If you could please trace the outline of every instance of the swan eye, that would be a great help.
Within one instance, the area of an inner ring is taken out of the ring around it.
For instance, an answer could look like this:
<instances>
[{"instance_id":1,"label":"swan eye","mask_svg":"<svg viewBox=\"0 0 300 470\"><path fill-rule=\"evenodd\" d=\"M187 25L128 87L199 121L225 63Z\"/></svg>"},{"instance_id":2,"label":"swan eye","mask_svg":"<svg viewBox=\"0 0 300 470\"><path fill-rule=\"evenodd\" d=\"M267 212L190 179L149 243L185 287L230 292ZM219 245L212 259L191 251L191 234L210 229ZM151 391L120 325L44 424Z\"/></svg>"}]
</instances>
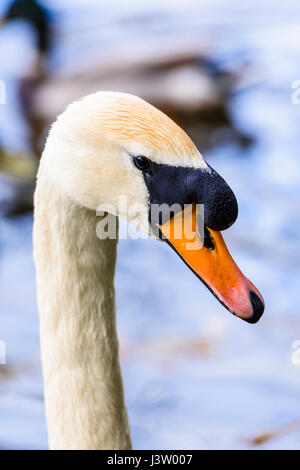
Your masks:
<instances>
[{"instance_id":1,"label":"swan eye","mask_svg":"<svg viewBox=\"0 0 300 470\"><path fill-rule=\"evenodd\" d=\"M151 165L151 161L147 158L143 156L138 156L133 158L133 162L136 167L137 168L142 171L146 171L150 169Z\"/></svg>"}]
</instances>

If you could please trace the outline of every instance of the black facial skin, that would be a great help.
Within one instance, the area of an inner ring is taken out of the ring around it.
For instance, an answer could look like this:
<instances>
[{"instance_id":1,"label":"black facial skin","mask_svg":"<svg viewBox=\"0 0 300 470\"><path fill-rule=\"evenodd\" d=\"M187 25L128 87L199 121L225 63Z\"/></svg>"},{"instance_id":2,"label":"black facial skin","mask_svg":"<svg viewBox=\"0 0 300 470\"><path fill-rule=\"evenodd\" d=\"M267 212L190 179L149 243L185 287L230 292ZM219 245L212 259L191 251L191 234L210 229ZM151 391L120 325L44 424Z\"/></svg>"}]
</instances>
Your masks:
<instances>
[{"instance_id":1,"label":"black facial skin","mask_svg":"<svg viewBox=\"0 0 300 470\"><path fill-rule=\"evenodd\" d=\"M179 204L183 210L183 205L193 203L204 204L204 224L211 229L220 231L226 229L234 223L238 214L238 207L236 199L231 189L221 176L208 165L208 169L198 169L186 167L179 167L156 163L142 156L132 158L134 163L143 173L144 178L149 194L149 203L158 205L165 204L171 206L174 204ZM152 226L166 221L162 210L155 220L150 220ZM151 213L150 217L155 218L155 214Z\"/></svg>"}]
</instances>

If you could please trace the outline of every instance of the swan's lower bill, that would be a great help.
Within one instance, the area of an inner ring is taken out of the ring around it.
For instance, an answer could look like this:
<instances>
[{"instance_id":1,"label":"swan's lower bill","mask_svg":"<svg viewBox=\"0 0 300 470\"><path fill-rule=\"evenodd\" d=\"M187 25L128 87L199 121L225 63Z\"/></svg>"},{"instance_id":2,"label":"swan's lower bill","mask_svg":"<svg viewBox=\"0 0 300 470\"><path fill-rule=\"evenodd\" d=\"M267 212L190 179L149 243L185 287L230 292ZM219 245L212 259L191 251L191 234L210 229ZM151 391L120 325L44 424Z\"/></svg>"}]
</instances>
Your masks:
<instances>
[{"instance_id":1,"label":"swan's lower bill","mask_svg":"<svg viewBox=\"0 0 300 470\"><path fill-rule=\"evenodd\" d=\"M233 314L250 323L256 323L262 315L264 310L264 302L262 296L256 288L242 273L234 261L228 250L222 235L220 231L214 231L205 226L201 233L199 227L199 213L196 205L192 204L158 227L163 237L194 273L209 289L224 306Z\"/></svg>"}]
</instances>

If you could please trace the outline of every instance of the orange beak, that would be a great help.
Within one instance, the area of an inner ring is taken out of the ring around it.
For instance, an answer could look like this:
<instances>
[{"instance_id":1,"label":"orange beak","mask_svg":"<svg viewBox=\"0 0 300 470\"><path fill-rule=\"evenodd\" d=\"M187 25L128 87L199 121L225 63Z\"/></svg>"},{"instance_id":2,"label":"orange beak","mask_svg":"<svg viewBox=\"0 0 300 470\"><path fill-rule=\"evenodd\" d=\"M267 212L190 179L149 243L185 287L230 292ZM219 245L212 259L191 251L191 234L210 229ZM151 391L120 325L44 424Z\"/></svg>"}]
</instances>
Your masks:
<instances>
[{"instance_id":1,"label":"orange beak","mask_svg":"<svg viewBox=\"0 0 300 470\"><path fill-rule=\"evenodd\" d=\"M228 250L220 232L211 230L205 227L201 234L199 221L200 215L198 208L195 204L191 204L181 212L178 213L168 221L159 226L162 236L177 253L194 273L209 289L226 308L233 314L250 323L256 323L262 315L264 310L264 302L262 296L256 288L243 274L235 263Z\"/></svg>"}]
</instances>

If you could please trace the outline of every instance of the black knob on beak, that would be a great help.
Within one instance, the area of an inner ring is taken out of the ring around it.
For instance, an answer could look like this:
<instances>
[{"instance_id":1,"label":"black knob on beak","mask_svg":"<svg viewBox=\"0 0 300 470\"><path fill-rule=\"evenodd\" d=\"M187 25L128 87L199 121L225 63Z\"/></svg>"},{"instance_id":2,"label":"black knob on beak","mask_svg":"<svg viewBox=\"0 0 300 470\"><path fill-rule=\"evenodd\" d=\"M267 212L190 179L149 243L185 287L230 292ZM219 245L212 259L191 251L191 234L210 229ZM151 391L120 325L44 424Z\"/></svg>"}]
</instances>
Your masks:
<instances>
[{"instance_id":1,"label":"black knob on beak","mask_svg":"<svg viewBox=\"0 0 300 470\"><path fill-rule=\"evenodd\" d=\"M238 215L238 206L237 201L233 192L223 178L212 168L208 165L208 169L194 169L189 176L189 187L191 192L191 196L194 201L200 204L204 204L204 222L206 226L216 231L221 231L226 229L234 223Z\"/></svg>"},{"instance_id":2,"label":"black knob on beak","mask_svg":"<svg viewBox=\"0 0 300 470\"><path fill-rule=\"evenodd\" d=\"M204 214L204 221L207 226L213 230L221 231L230 227L235 221L238 215L238 206L236 198L232 190L220 175L210 167L210 171L207 175L203 192Z\"/></svg>"}]
</instances>

